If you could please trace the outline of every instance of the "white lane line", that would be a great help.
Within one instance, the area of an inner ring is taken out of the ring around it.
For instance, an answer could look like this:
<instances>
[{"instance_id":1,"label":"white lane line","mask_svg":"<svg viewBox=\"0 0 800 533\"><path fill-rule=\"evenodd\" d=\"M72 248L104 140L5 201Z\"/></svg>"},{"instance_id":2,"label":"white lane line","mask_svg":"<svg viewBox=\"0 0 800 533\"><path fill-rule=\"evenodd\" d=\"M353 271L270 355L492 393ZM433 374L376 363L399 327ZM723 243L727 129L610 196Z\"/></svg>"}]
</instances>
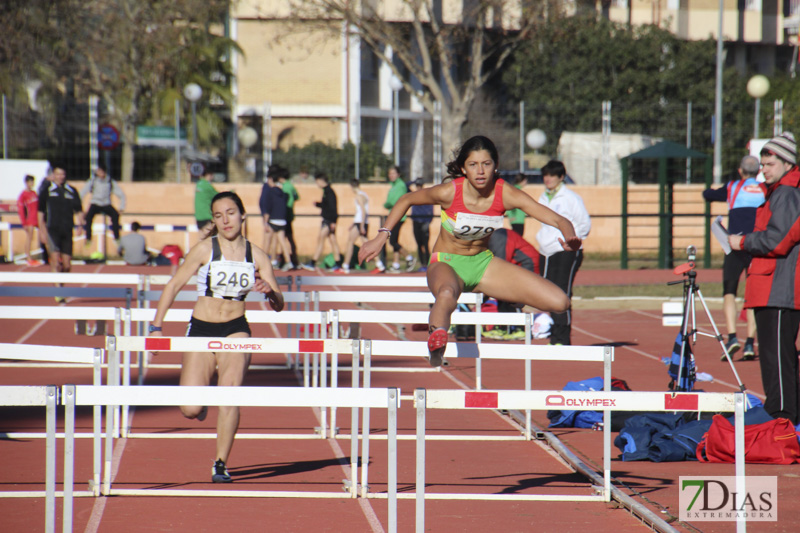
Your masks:
<instances>
[{"instance_id":1,"label":"white lane line","mask_svg":"<svg viewBox=\"0 0 800 533\"><path fill-rule=\"evenodd\" d=\"M661 363L661 357L629 346L620 346L616 349L623 349L648 358ZM573 329L603 342L610 343L614 342L613 340L596 334L579 327L573 325ZM740 391L738 384L733 384L717 378L714 378L714 382L736 391ZM748 389L747 392L763 400L766 398L764 394L757 393Z\"/></svg>"}]
</instances>

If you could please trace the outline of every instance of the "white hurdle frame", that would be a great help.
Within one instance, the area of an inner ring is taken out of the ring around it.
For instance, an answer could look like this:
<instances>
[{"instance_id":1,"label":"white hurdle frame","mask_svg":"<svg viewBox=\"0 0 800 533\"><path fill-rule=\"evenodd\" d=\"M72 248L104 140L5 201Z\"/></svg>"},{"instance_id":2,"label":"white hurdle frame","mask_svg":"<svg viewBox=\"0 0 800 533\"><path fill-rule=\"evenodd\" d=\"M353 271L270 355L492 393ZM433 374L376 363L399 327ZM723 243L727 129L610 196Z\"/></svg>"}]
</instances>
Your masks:
<instances>
[{"instance_id":1,"label":"white hurdle frame","mask_svg":"<svg viewBox=\"0 0 800 533\"><path fill-rule=\"evenodd\" d=\"M110 352L126 351L191 352L241 351L253 354L262 353L291 353L304 354L307 359L308 354L321 354L323 361L319 384L319 388L327 388L327 373L324 359L327 354L352 354L354 361L359 359L360 340L346 339L296 339L272 338L155 337L131 336L115 337L109 336L106 340L106 349ZM321 412L321 426L317 438L325 438L327 433L327 418L324 408ZM186 435L175 436L168 434L151 434L148 438L186 438ZM306 438L308 437L260 435L246 438ZM195 434L194 438L216 438L215 434ZM131 434L126 426L125 436L143 437L143 434ZM354 379L357 383L358 366L353 366ZM261 312L273 313L277 316L284 313L305 313L303 312ZM241 350L234 345L245 346ZM234 349L223 349L227 346Z\"/></svg>"},{"instance_id":2,"label":"white hurdle frame","mask_svg":"<svg viewBox=\"0 0 800 533\"><path fill-rule=\"evenodd\" d=\"M340 276L305 276L299 275L295 277L295 280L298 290L302 290L303 282L308 286L327 286L388 287L423 288L427 290L427 280L426 276L408 276L387 274L389 275L380 275L360 276L356 275Z\"/></svg>"},{"instance_id":3,"label":"white hurdle frame","mask_svg":"<svg viewBox=\"0 0 800 533\"><path fill-rule=\"evenodd\" d=\"M611 366L614 359L614 348L610 346L564 346L487 343L448 343L445 352L445 359L450 358L520 360L525 361L525 390L530 391L532 387L531 361L553 361L594 362L603 363L604 391L610 391L611 383ZM371 359L372 355L387 356L428 356L427 341L403 341L363 340L361 352L364 358L364 387L369 387L371 380ZM524 432L520 439L531 440L532 436L531 410L526 408ZM610 419L607 413L604 418L604 432L610 433ZM472 436L473 441L481 437Z\"/></svg>"},{"instance_id":4,"label":"white hurdle frame","mask_svg":"<svg viewBox=\"0 0 800 533\"><path fill-rule=\"evenodd\" d=\"M318 325L327 327L328 319L325 313L317 311L281 311L245 310L245 316L250 324L273 324L302 325L306 326L306 338L310 339L310 326ZM147 324L154 319L156 310L151 308L138 308L130 310L130 321L139 323L141 325ZM179 322L188 323L191 317L192 309L170 309L165 316L164 322ZM138 358L139 366L139 373L138 384L142 384L145 368L181 368L176 364L162 364L149 362L141 353ZM308 353L306 354L303 371L304 381L305 386L316 386L316 382L319 378L316 371L310 376L309 371ZM287 364L282 366L258 365L251 365L250 369L264 369L287 368L294 364L295 369L299 369L299 360L292 361L291 352L287 352ZM123 334L128 337L131 333L131 328L126 328ZM139 327L137 332L141 337L145 327ZM315 357L314 363L318 365L318 357ZM301 298L295 302L304 302Z\"/></svg>"},{"instance_id":5,"label":"white hurdle frame","mask_svg":"<svg viewBox=\"0 0 800 533\"><path fill-rule=\"evenodd\" d=\"M94 274L86 273L59 273L37 272L0 272L0 283L41 283L45 284L56 283L102 285L129 285L141 289L144 276L137 274L111 273L98 273Z\"/></svg>"},{"instance_id":6,"label":"white hurdle frame","mask_svg":"<svg viewBox=\"0 0 800 533\"><path fill-rule=\"evenodd\" d=\"M72 367L93 365L93 385L102 386L102 379L101 368L105 350L93 348L64 347L44 345L0 344L0 351L5 359L14 359L30 361L42 361L55 362L62 366L68 365ZM100 469L102 462L102 447L100 438L101 419L102 415L100 406L93 409L93 422L94 432L90 434L79 434L80 437L93 438L93 474L91 491L86 494L95 495L99 494ZM12 432L1 434L6 437L17 438L49 438L49 433ZM110 358L108 377L109 384L113 383L112 375L114 367L118 365L118 359ZM64 438L65 433L54 433L55 437Z\"/></svg>"},{"instance_id":7,"label":"white hurdle frame","mask_svg":"<svg viewBox=\"0 0 800 533\"><path fill-rule=\"evenodd\" d=\"M666 412L685 411L726 412L735 411L735 473L737 477L737 491L745 492L744 425L744 395L740 393L684 393L662 392L636 392L530 391L499 390L493 391L435 390L417 389L414 393L414 401L417 412L416 433L416 493L403 496L416 498L416 532L421 533L425 532L425 499L451 500L526 501L600 501L609 502L611 498L611 483L610 430L608 422L611 411L631 411ZM425 494L425 426L427 409L488 409L499 410L526 409L546 410L565 406L572 407L590 407L594 410L603 410L606 422L604 433L604 484L603 488L595 487L595 495L540 495L449 493ZM737 520L737 531L744 531L744 518Z\"/></svg>"},{"instance_id":8,"label":"white hurdle frame","mask_svg":"<svg viewBox=\"0 0 800 533\"><path fill-rule=\"evenodd\" d=\"M475 305L478 311L469 313L461 312L454 312L451 316L451 325L475 325L475 343L482 343L482 325L508 325L523 326L525 330L525 344L530 346L532 338L533 314L529 313L483 313L479 311L483 294L475 293L467 293L461 295L464 300L459 299L459 303L463 303ZM365 310L341 310L329 311L329 321L333 324L344 322L373 323L392 323L429 324L429 311ZM482 386L482 367L480 359L476 363L476 388L480 390ZM436 369L425 369L425 371L439 371ZM530 372L529 365L526 365L526 372ZM406 371L420 371L418 368ZM468 301L473 297L475 301ZM427 351L423 357L428 356ZM433 297L429 295L432 302Z\"/></svg>"},{"instance_id":9,"label":"white hurdle frame","mask_svg":"<svg viewBox=\"0 0 800 533\"><path fill-rule=\"evenodd\" d=\"M39 406L46 407L46 441L45 460L46 464L45 485L45 491L0 491L0 498L31 497L41 498L45 496L45 532L51 533L55 531L56 465L56 424L58 396L58 388L52 384L47 386L0 386L0 406Z\"/></svg>"},{"instance_id":10,"label":"white hurdle frame","mask_svg":"<svg viewBox=\"0 0 800 533\"><path fill-rule=\"evenodd\" d=\"M98 405L113 406L123 404L146 406L175 406L191 404L219 406L300 407L382 408L388 408L390 442L388 449L388 482L389 532L397 532L397 413L400 403L400 390L395 388L365 389L308 389L297 387L195 387L181 386L101 387L64 385L63 396L66 407L67 426L65 430L69 437L65 446L65 466L63 518L65 533L72 530L72 488L74 481L66 465L74 463L74 440L71 436L74 429L74 410L77 405ZM140 490L111 489L111 466L109 453L106 462L103 489L103 495L243 497L350 498L357 497L356 485L358 462L357 454L351 454L351 485L348 493L340 492L245 491L227 490L174 490L162 489ZM357 450L358 429L355 425L351 430L351 445ZM368 469L369 456L363 456L362 473ZM369 428L364 427L362 443L369 439ZM107 443L111 441L111 428L107 425Z\"/></svg>"}]
</instances>

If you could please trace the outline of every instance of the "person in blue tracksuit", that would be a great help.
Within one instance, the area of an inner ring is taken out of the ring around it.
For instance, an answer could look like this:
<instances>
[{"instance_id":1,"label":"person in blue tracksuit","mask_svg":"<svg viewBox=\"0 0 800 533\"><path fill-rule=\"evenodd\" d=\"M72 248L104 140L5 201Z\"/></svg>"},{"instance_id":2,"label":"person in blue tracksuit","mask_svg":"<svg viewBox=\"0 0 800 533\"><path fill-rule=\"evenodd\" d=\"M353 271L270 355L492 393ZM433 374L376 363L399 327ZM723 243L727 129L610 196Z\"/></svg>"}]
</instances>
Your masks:
<instances>
[{"instance_id":1,"label":"person in blue tracksuit","mask_svg":"<svg viewBox=\"0 0 800 533\"><path fill-rule=\"evenodd\" d=\"M725 186L716 189L710 188L703 191L703 196L706 201L727 202L729 208L728 219L728 230L730 234L746 235L753 231L757 208L765 202L766 185L756 179L760 169L760 162L758 158L748 155L741 160L738 170L738 179L729 181ZM736 332L736 305L735 300L741 274L749 267L752 257L746 250L735 250L725 256L723 264L723 305L728 337L726 347L729 357L741 348ZM743 360L750 360L755 358L754 341L756 328L753 310L749 309L746 313L747 319L747 337L744 345Z\"/></svg>"}]
</instances>

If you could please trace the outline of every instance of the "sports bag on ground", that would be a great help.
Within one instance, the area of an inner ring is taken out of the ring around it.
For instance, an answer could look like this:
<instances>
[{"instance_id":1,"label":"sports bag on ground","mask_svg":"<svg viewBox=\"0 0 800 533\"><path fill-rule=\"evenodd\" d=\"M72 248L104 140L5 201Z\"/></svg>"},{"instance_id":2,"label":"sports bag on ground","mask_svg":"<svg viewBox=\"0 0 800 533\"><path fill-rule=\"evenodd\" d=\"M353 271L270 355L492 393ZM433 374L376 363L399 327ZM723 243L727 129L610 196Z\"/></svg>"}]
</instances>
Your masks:
<instances>
[{"instance_id":1,"label":"sports bag on ground","mask_svg":"<svg viewBox=\"0 0 800 533\"><path fill-rule=\"evenodd\" d=\"M794 427L787 418L779 418L745 426L745 463L781 464L786 465L800 462L800 445ZM697 457L700 462L727 463L735 463L735 434L734 425L725 417L721 415L715 415L710 428L697 447ZM748 413L763 407L752 408Z\"/></svg>"}]
</instances>

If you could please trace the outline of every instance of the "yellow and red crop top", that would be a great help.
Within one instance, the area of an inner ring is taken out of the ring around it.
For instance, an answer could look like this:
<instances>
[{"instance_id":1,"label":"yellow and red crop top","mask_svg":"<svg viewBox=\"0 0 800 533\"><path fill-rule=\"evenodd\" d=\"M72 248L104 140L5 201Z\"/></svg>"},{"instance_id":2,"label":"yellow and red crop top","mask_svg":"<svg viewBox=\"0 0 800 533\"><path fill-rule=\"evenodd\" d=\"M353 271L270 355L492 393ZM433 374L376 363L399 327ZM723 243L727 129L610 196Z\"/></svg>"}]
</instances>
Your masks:
<instances>
[{"instance_id":1,"label":"yellow and red crop top","mask_svg":"<svg viewBox=\"0 0 800 533\"><path fill-rule=\"evenodd\" d=\"M255 265L250 242L246 241L245 261L228 261L222 255L221 249L217 236L211 237L212 251L210 261L198 269L197 282L198 295L203 296L242 301L255 285Z\"/></svg>"},{"instance_id":2,"label":"yellow and red crop top","mask_svg":"<svg viewBox=\"0 0 800 533\"><path fill-rule=\"evenodd\" d=\"M503 197L504 180L497 178L495 182L493 202L489 209L481 213L475 213L466 208L463 199L463 185L466 178L462 177L454 180L455 191L453 201L450 207L441 211L441 225L443 229L458 238L466 240L478 240L486 238L494 231L503 227L503 220L505 212Z\"/></svg>"}]
</instances>

